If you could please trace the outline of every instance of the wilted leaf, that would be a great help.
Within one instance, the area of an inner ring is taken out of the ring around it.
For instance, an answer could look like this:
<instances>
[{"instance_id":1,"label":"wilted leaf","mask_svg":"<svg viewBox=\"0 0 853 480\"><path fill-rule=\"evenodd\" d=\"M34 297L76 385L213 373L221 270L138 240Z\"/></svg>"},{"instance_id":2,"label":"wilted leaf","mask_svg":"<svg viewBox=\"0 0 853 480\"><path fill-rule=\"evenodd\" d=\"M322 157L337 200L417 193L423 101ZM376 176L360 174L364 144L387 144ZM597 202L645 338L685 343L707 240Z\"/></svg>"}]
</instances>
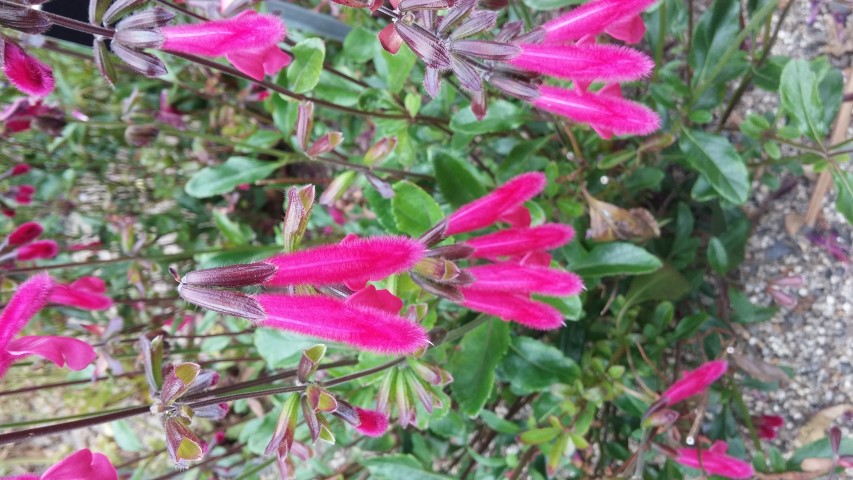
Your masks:
<instances>
[{"instance_id":1,"label":"wilted leaf","mask_svg":"<svg viewBox=\"0 0 853 480\"><path fill-rule=\"evenodd\" d=\"M797 440L800 444L804 445L826 437L826 433L828 429L837 418L848 413L853 413L853 404L848 403L846 404L841 404L826 408L815 414L800 430L797 436Z\"/></svg>"},{"instance_id":2,"label":"wilted leaf","mask_svg":"<svg viewBox=\"0 0 853 480\"><path fill-rule=\"evenodd\" d=\"M737 366L745 373L758 380L767 382L774 381L778 381L783 384L790 380L787 374L781 369L762 360L747 356L734 354L732 358Z\"/></svg>"},{"instance_id":3,"label":"wilted leaf","mask_svg":"<svg viewBox=\"0 0 853 480\"><path fill-rule=\"evenodd\" d=\"M598 200L591 196L584 188L583 192L589 206L590 216L590 228L587 232L587 238L596 241L609 241L618 240L643 241L659 237L660 233L659 227L655 219L649 211L643 208L635 208L627 210L612 204Z\"/></svg>"}]
</instances>

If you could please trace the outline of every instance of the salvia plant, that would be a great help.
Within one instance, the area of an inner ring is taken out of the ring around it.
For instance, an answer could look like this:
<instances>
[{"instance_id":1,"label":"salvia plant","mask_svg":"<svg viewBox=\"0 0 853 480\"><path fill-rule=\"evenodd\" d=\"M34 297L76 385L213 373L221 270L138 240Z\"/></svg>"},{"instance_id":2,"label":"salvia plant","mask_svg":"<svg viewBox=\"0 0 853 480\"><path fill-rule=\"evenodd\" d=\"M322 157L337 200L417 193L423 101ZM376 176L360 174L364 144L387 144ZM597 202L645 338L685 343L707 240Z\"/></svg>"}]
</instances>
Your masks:
<instances>
[{"instance_id":1,"label":"salvia plant","mask_svg":"<svg viewBox=\"0 0 853 480\"><path fill-rule=\"evenodd\" d=\"M848 414L825 414L801 446L790 443L793 415L768 402L768 392L786 390L800 372L753 348L751 327L775 316L807 311L808 272L786 270L750 293L740 266L757 223L787 192L814 179L810 203L784 219L788 234L848 272L850 228L823 217L827 192L834 191L834 211L853 223L853 177L848 170L853 81L825 57L794 59L770 53L802 4L809 25L824 21L844 40L850 10L831 2L707 0L347 0L286 2L279 0L92 0L69 17L58 1L0 0L0 309L0 479L263 479L272 478L487 479L507 478L682 479L687 478L838 479L853 466ZM773 102L748 110L743 98L758 93Z\"/></svg>"}]
</instances>

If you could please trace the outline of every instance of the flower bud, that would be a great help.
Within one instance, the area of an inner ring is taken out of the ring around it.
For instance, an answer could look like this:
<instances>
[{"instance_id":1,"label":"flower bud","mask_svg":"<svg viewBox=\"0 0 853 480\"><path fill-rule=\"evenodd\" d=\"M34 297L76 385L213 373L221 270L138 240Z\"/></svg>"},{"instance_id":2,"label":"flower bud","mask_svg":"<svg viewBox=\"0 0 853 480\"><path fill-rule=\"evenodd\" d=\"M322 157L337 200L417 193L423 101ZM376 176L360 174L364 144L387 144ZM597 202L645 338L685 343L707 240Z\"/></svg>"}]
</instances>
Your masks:
<instances>
[{"instance_id":1,"label":"flower bud","mask_svg":"<svg viewBox=\"0 0 853 480\"><path fill-rule=\"evenodd\" d=\"M39 224L35 222L26 222L17 227L8 237L7 241L10 246L17 246L29 243L41 235L43 231L43 227Z\"/></svg>"}]
</instances>

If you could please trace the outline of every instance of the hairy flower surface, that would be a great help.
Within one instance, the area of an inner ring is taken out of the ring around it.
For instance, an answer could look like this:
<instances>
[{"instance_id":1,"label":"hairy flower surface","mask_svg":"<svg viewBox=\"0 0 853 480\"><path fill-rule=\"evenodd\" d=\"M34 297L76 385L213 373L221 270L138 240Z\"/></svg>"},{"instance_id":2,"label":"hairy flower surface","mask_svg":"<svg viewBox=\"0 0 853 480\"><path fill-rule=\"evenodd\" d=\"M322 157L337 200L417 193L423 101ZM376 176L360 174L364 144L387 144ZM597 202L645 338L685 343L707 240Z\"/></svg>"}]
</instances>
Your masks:
<instances>
[{"instance_id":1,"label":"hairy flower surface","mask_svg":"<svg viewBox=\"0 0 853 480\"><path fill-rule=\"evenodd\" d=\"M654 67L654 62L646 55L640 52L626 47L611 45L546 45L524 44L520 55L507 63L522 69L558 78L583 81L593 81L597 80L615 82L638 80L648 75Z\"/></svg>"},{"instance_id":2,"label":"hairy flower surface","mask_svg":"<svg viewBox=\"0 0 853 480\"><path fill-rule=\"evenodd\" d=\"M544 173L532 172L515 177L485 196L461 207L448 217L445 235L452 235L485 228L493 224L506 214L541 192L545 188L546 180Z\"/></svg>"},{"instance_id":3,"label":"hairy flower surface","mask_svg":"<svg viewBox=\"0 0 853 480\"><path fill-rule=\"evenodd\" d=\"M574 9L563 15L542 25L546 33L544 43L560 43L577 40L587 36L606 32L615 37L631 43L639 41L642 37L642 31L637 35L638 27L633 17L638 17L641 12L653 4L656 0L595 0Z\"/></svg>"},{"instance_id":4,"label":"hairy flower surface","mask_svg":"<svg viewBox=\"0 0 853 480\"><path fill-rule=\"evenodd\" d=\"M51 68L37 59L29 55L18 45L13 42L0 37L0 48L4 48L3 55L0 55L0 60L4 74L15 87L22 92L33 96L42 97L48 95L53 90L55 83Z\"/></svg>"},{"instance_id":5,"label":"hairy flower surface","mask_svg":"<svg viewBox=\"0 0 853 480\"><path fill-rule=\"evenodd\" d=\"M738 479L745 479L754 478L755 472L752 465L737 458L726 455L727 448L727 444L721 441L717 441L707 450L696 448L680 448L676 450L677 454L674 460L678 463L704 472L708 474L717 475L725 478Z\"/></svg>"},{"instance_id":6,"label":"hairy flower surface","mask_svg":"<svg viewBox=\"0 0 853 480\"><path fill-rule=\"evenodd\" d=\"M726 371L728 366L727 362L720 360L705 363L699 367L691 371L686 372L681 379L672 384L661 396L666 405L673 405L685 399L704 392L708 387L719 379Z\"/></svg>"}]
</instances>

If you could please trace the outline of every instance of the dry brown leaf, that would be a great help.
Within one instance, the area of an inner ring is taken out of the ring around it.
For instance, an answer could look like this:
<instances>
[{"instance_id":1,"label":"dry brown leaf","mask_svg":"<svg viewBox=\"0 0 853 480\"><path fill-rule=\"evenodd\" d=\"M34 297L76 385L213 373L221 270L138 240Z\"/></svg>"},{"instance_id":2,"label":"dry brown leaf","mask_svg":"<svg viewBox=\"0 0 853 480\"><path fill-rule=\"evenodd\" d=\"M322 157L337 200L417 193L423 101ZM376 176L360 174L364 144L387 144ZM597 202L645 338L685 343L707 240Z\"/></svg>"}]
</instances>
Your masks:
<instances>
[{"instance_id":1,"label":"dry brown leaf","mask_svg":"<svg viewBox=\"0 0 853 480\"><path fill-rule=\"evenodd\" d=\"M802 446L812 442L823 438L827 436L827 431L836 419L845 413L853 411L853 404L841 404L823 409L813 416L800 430L797 436L797 440Z\"/></svg>"},{"instance_id":2,"label":"dry brown leaf","mask_svg":"<svg viewBox=\"0 0 853 480\"><path fill-rule=\"evenodd\" d=\"M804 224L805 222L804 216L796 212L790 212L784 216L784 221L785 229L789 235L794 236L797 234Z\"/></svg>"},{"instance_id":3,"label":"dry brown leaf","mask_svg":"<svg viewBox=\"0 0 853 480\"><path fill-rule=\"evenodd\" d=\"M827 473L832 466L833 461L829 458L807 458L801 462L800 467L804 472L816 472L819 474L823 474Z\"/></svg>"},{"instance_id":4,"label":"dry brown leaf","mask_svg":"<svg viewBox=\"0 0 853 480\"><path fill-rule=\"evenodd\" d=\"M782 384L786 383L790 380L787 374L781 369L762 360L743 355L733 354L731 356L738 368L748 375L760 381L778 381Z\"/></svg>"},{"instance_id":5,"label":"dry brown leaf","mask_svg":"<svg viewBox=\"0 0 853 480\"><path fill-rule=\"evenodd\" d=\"M590 217L590 228L587 233L587 238L597 241L627 240L632 241L643 241L659 237L660 230L656 220L648 210L641 208L627 210L612 204L598 200L591 196L584 188L583 193L589 205Z\"/></svg>"}]
</instances>

